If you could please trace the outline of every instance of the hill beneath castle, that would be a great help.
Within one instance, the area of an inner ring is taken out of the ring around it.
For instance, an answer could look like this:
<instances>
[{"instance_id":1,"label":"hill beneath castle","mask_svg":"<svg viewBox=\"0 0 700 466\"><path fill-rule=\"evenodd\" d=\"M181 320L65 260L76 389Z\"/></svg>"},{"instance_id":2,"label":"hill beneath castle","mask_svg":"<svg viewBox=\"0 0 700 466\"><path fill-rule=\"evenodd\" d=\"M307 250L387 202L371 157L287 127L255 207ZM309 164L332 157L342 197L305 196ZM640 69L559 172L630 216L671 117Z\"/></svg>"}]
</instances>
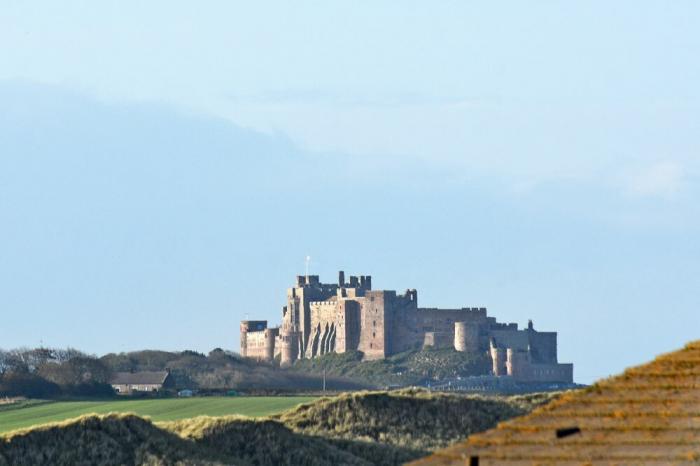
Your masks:
<instances>
[{"instance_id":1,"label":"hill beneath castle","mask_svg":"<svg viewBox=\"0 0 700 466\"><path fill-rule=\"evenodd\" d=\"M296 372L317 375L323 374L357 381L379 387L420 385L449 378L487 375L491 374L491 360L485 355L475 355L457 351L451 348L439 349L425 348L425 349L409 351L390 356L384 359L363 362L363 353L356 351L341 353L329 353L313 359L304 359L296 361L290 369Z\"/></svg>"}]
</instances>

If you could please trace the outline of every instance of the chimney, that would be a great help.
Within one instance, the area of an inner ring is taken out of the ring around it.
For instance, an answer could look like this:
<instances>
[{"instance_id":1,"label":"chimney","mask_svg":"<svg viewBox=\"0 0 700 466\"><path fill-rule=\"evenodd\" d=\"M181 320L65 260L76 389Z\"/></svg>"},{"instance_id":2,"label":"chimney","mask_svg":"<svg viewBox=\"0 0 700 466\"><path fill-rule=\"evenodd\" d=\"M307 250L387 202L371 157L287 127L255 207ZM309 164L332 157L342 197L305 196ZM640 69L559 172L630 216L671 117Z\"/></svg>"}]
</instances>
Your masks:
<instances>
[{"instance_id":1,"label":"chimney","mask_svg":"<svg viewBox=\"0 0 700 466\"><path fill-rule=\"evenodd\" d=\"M340 270L338 274L338 286L340 287L344 287L345 285L345 276L344 271Z\"/></svg>"}]
</instances>

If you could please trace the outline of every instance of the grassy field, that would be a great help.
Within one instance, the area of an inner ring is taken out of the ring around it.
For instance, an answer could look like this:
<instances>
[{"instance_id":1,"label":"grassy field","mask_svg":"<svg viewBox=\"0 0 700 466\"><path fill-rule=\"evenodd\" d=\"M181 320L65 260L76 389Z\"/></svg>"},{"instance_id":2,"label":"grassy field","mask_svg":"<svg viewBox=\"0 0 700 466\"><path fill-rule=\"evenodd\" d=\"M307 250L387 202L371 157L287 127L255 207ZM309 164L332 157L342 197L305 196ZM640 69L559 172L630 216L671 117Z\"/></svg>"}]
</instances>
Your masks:
<instances>
[{"instance_id":1,"label":"grassy field","mask_svg":"<svg viewBox=\"0 0 700 466\"><path fill-rule=\"evenodd\" d=\"M201 415L218 416L237 414L254 417L277 413L314 399L313 397L205 397L199 398L136 400L44 402L13 408L7 406L0 410L0 433L44 423L63 420L89 413L103 414L113 412L125 413L130 412L143 416L148 416L154 421L169 421L189 418Z\"/></svg>"}]
</instances>

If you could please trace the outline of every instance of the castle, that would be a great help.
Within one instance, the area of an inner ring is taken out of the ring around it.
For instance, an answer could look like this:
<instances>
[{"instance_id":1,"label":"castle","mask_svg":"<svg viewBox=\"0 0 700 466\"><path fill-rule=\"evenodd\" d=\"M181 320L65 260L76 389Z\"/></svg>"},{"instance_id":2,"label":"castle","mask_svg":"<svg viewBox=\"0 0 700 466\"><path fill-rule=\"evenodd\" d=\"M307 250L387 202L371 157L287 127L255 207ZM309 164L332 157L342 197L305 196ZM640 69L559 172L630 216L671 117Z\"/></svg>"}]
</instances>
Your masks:
<instances>
[{"instance_id":1,"label":"castle","mask_svg":"<svg viewBox=\"0 0 700 466\"><path fill-rule=\"evenodd\" d=\"M367 360L384 358L393 354L425 346L442 348L451 346L459 352L487 354L492 362L493 376L509 376L518 381L527 382L573 382L573 365L557 363L557 332L537 332L530 321L527 328L521 330L516 323L500 323L487 315L486 308L439 309L418 307L416 289L409 289L403 295L391 290L372 290L371 276L350 276L348 282L341 270L337 284L322 284L316 275L297 276L296 285L287 290L287 303L284 309L281 327L269 328L266 321L242 321L240 328L241 355L267 361L279 356L281 366L287 366L302 358L313 358L330 352L361 351Z\"/></svg>"}]
</instances>

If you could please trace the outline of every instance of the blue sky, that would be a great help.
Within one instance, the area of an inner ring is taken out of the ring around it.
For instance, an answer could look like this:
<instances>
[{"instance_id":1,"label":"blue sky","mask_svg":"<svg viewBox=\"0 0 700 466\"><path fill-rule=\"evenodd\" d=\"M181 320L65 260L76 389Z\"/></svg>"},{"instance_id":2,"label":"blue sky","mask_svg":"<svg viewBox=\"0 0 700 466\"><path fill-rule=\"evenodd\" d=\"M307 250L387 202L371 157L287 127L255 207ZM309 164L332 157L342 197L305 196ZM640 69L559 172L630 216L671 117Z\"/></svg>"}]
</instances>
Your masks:
<instances>
[{"instance_id":1,"label":"blue sky","mask_svg":"<svg viewBox=\"0 0 700 466\"><path fill-rule=\"evenodd\" d=\"M209 2L5 2L0 3L0 223L0 346L71 345L98 353L143 348L185 349L238 348L237 321L248 315L278 321L285 288L303 268L305 255L313 256L312 270L331 280L337 269L374 275L375 287L418 290L420 303L427 306L487 306L500 319L560 331L560 360L575 362L577 380L589 382L697 338L699 273L700 79L700 7L694 2L512 2L496 5L472 2Z\"/></svg>"}]
</instances>

